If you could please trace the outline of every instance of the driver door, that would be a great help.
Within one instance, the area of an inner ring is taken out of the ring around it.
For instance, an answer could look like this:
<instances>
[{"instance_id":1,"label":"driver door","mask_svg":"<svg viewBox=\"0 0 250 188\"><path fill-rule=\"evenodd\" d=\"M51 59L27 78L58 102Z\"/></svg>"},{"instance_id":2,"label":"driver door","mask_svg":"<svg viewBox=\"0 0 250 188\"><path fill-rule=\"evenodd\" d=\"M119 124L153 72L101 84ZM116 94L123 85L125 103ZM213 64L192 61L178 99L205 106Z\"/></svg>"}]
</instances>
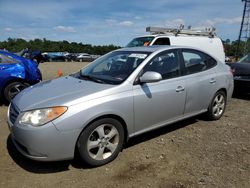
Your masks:
<instances>
[{"instance_id":1,"label":"driver door","mask_svg":"<svg viewBox=\"0 0 250 188\"><path fill-rule=\"evenodd\" d=\"M135 134L154 128L164 125L169 122L173 121L183 116L186 94L185 84L185 80L180 76L180 67L178 55L177 51L172 50L162 52L154 57L144 68L142 74L148 71L152 71L157 72L161 74L163 79L160 81L153 83L146 83L134 85L133 90L134 98L135 130Z\"/></svg>"}]
</instances>

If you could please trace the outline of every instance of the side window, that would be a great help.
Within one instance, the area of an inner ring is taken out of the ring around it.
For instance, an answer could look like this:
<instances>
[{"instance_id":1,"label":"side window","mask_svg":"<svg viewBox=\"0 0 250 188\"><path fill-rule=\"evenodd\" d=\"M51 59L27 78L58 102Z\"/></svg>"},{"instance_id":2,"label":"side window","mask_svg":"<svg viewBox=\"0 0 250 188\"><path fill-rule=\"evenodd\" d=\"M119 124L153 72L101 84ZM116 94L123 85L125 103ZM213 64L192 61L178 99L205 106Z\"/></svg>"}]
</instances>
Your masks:
<instances>
[{"instance_id":1,"label":"side window","mask_svg":"<svg viewBox=\"0 0 250 188\"><path fill-rule=\"evenodd\" d=\"M148 36L150 37L141 37L133 39L131 42L128 43L126 47L130 47L141 46L148 46L154 38L153 36Z\"/></svg>"},{"instance_id":2,"label":"side window","mask_svg":"<svg viewBox=\"0 0 250 188\"><path fill-rule=\"evenodd\" d=\"M156 40L153 45L170 45L170 41L169 38L160 38L156 39Z\"/></svg>"},{"instance_id":3,"label":"side window","mask_svg":"<svg viewBox=\"0 0 250 188\"><path fill-rule=\"evenodd\" d=\"M215 59L208 55L205 55L205 62L207 66L207 69L214 67L216 64L217 66L217 61Z\"/></svg>"},{"instance_id":4,"label":"side window","mask_svg":"<svg viewBox=\"0 0 250 188\"><path fill-rule=\"evenodd\" d=\"M152 71L157 72L161 74L163 79L166 79L175 77L179 76L179 65L178 61L177 52L175 51L169 51L165 52L162 52L155 57L144 67L143 72Z\"/></svg>"},{"instance_id":5,"label":"side window","mask_svg":"<svg viewBox=\"0 0 250 188\"><path fill-rule=\"evenodd\" d=\"M198 51L192 50L183 50L183 52L182 53L187 74L191 74L203 71L209 69L213 67L217 64L217 61L208 55Z\"/></svg>"},{"instance_id":6,"label":"side window","mask_svg":"<svg viewBox=\"0 0 250 188\"><path fill-rule=\"evenodd\" d=\"M204 61L204 59L198 52L194 51L183 51L182 53L186 70L187 74L190 74L200 72L204 70L206 70L207 66Z\"/></svg>"}]
</instances>

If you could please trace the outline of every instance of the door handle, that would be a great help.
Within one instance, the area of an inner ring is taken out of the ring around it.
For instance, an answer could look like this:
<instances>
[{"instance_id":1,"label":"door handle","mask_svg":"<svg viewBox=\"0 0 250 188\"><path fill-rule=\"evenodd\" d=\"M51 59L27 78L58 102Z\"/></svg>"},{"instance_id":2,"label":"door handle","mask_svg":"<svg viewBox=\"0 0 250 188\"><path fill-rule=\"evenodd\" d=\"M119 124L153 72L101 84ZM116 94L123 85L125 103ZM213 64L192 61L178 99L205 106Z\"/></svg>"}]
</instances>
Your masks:
<instances>
[{"instance_id":1,"label":"door handle","mask_svg":"<svg viewBox=\"0 0 250 188\"><path fill-rule=\"evenodd\" d=\"M180 92L185 90L186 89L182 86L178 86L176 89L176 92Z\"/></svg>"},{"instance_id":2,"label":"door handle","mask_svg":"<svg viewBox=\"0 0 250 188\"><path fill-rule=\"evenodd\" d=\"M213 78L211 78L210 81L211 84L215 83L217 81Z\"/></svg>"}]
</instances>

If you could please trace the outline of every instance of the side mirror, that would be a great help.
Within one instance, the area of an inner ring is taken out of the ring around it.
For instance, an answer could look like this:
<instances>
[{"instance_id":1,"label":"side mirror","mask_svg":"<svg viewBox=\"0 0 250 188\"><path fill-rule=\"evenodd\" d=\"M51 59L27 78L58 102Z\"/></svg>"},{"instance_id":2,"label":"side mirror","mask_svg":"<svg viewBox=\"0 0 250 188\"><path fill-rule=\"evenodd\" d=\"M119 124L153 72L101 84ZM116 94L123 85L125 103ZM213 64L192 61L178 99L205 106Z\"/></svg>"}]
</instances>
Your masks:
<instances>
[{"instance_id":1,"label":"side mirror","mask_svg":"<svg viewBox=\"0 0 250 188\"><path fill-rule=\"evenodd\" d=\"M151 71L147 71L149 72L145 72L139 79L141 84L142 83L150 83L157 82L163 79L162 78L162 77L160 73Z\"/></svg>"}]
</instances>

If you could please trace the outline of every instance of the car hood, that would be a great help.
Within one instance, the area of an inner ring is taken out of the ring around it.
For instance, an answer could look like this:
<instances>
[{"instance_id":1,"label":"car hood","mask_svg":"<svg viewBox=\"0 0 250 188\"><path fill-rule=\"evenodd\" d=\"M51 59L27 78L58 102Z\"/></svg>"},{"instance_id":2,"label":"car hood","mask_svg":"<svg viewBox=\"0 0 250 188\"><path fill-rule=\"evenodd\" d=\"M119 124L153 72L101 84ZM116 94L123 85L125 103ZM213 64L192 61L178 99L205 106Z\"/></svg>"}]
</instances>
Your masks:
<instances>
[{"instance_id":1,"label":"car hood","mask_svg":"<svg viewBox=\"0 0 250 188\"><path fill-rule=\"evenodd\" d=\"M110 94L106 91L116 86L112 85L96 83L91 81L81 80L70 76L66 76L52 80L41 82L22 91L13 99L13 103L18 107L20 111L25 111L40 108L44 108L52 106L59 106L64 105L69 106L74 104L74 101L81 102L94 99L103 96ZM99 93L102 92L102 95Z\"/></svg>"}]
</instances>

